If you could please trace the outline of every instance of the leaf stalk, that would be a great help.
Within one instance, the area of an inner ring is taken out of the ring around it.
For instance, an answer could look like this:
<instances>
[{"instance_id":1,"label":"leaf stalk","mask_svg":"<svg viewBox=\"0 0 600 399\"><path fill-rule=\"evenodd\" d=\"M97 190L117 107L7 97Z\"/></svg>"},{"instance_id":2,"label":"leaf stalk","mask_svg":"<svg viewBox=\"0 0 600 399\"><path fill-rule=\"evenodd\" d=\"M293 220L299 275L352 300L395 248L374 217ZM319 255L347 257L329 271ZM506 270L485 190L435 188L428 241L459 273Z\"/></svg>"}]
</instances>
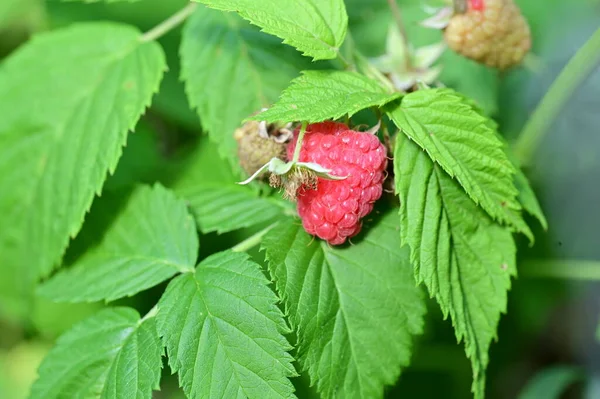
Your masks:
<instances>
[{"instance_id":1,"label":"leaf stalk","mask_svg":"<svg viewBox=\"0 0 600 399\"><path fill-rule=\"evenodd\" d=\"M304 136L306 132L307 124L307 122L303 122L299 133L294 152L292 161L295 165L299 160L300 153L303 140Z\"/></svg>"},{"instance_id":2,"label":"leaf stalk","mask_svg":"<svg viewBox=\"0 0 600 399\"><path fill-rule=\"evenodd\" d=\"M181 24L194 12L198 5L199 4L191 2L185 7L171 16L161 23L153 28L142 35L141 40L143 42L147 42L155 40L161 37Z\"/></svg>"},{"instance_id":3,"label":"leaf stalk","mask_svg":"<svg viewBox=\"0 0 600 399\"><path fill-rule=\"evenodd\" d=\"M407 71L413 71L411 60L410 53L410 44L408 38L407 32L405 26L403 22L402 15L399 7L395 0L388 0L388 4L396 25L402 39L404 48L407 53L407 55L404 60L405 62L405 66Z\"/></svg>"},{"instance_id":4,"label":"leaf stalk","mask_svg":"<svg viewBox=\"0 0 600 399\"><path fill-rule=\"evenodd\" d=\"M273 223L264 229L258 232L241 242L237 244L230 249L234 252L245 252L254 247L258 245L262 242L262 238L273 228L275 227L277 223Z\"/></svg>"}]
</instances>

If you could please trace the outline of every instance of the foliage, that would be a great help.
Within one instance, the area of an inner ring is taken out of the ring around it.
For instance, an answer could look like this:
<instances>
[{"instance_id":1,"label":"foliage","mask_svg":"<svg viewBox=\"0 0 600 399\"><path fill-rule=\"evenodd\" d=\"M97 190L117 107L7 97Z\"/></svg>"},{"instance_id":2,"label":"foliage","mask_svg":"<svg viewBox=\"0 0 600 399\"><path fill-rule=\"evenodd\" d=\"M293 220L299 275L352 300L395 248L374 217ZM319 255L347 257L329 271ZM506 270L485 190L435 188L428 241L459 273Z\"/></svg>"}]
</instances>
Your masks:
<instances>
[{"instance_id":1,"label":"foliage","mask_svg":"<svg viewBox=\"0 0 600 399\"><path fill-rule=\"evenodd\" d=\"M172 380L188 398L287 398L315 396L325 398L380 398L412 372L420 356L435 345L437 322L450 329L471 363L472 393L477 399L486 397L486 375L502 314L507 312L510 288L517 273L517 245L523 235L533 244L535 233L549 225L518 157L535 149L520 147L517 155L488 111L497 112L496 94L501 79L494 72L447 53L442 59L447 63L434 88L418 83L406 91L398 91L368 57L381 56L391 16L383 0L368 5L357 0L196 0L148 30L123 22L84 22L39 33L0 62L0 163L0 324L37 325L32 314L48 308L41 320L51 324L67 308L47 301L85 307L68 324L42 362L30 398L149 398ZM297 124L340 119L359 129L374 125L390 154L386 192L351 243L333 247L305 232L293 206L262 180L242 186L234 130L247 120ZM537 377L523 397L533 397L553 375L561 378L552 391L558 392L580 376L570 369ZM51 18L71 10L111 10L103 3L49 5ZM408 20L423 18L420 1L403 1ZM145 3L120 4L136 15ZM9 15L0 5L0 23ZM314 387L315 393L306 394L303 385ZM368 16L381 24L372 28ZM176 377L162 371L164 363ZM192 130L198 125L207 138ZM530 229L529 218L540 222Z\"/></svg>"},{"instance_id":2,"label":"foliage","mask_svg":"<svg viewBox=\"0 0 600 399\"><path fill-rule=\"evenodd\" d=\"M399 238L395 231L395 216L389 212L381 220L377 221L356 246L335 250L324 243L316 242L292 221L284 220L267 234L263 244L269 264L269 270L282 297L293 328L297 331L299 363L303 369L308 371L312 381L324 397L342 396L381 397L383 386L393 384L402 368L409 364L413 336L422 332L425 309L422 294L412 281L408 252L401 247Z\"/></svg>"}]
</instances>

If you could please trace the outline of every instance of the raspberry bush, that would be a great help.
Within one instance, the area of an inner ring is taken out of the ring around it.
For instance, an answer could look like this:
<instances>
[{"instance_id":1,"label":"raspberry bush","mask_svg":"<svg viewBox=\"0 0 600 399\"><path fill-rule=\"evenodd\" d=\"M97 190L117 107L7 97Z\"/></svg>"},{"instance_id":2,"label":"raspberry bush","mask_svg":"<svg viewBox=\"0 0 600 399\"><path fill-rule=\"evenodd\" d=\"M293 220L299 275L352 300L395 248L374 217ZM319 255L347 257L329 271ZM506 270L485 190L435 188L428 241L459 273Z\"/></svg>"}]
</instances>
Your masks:
<instances>
[{"instance_id":1,"label":"raspberry bush","mask_svg":"<svg viewBox=\"0 0 600 399\"><path fill-rule=\"evenodd\" d=\"M0 397L61 398L356 398L409 397L495 397L486 381L489 365L503 356L489 351L495 339L506 342L498 327L518 270L517 249L527 249L549 226L524 170L555 113L600 58L598 32L573 57L514 142L506 138L496 94L502 78L535 66L535 38L525 13L514 0L397 1L325 0L206 0L120 4L67 4L9 0L0 7L0 31L14 32L0 64L0 271L0 327L12 341L42 343L34 351L26 344L24 355L36 365L29 369L30 386L15 388L0 378ZM455 384L430 384L439 374L450 375ZM0 370L18 362L0 352ZM420 369L428 382L411 388ZM561 373L566 384L576 377Z\"/></svg>"}]
</instances>

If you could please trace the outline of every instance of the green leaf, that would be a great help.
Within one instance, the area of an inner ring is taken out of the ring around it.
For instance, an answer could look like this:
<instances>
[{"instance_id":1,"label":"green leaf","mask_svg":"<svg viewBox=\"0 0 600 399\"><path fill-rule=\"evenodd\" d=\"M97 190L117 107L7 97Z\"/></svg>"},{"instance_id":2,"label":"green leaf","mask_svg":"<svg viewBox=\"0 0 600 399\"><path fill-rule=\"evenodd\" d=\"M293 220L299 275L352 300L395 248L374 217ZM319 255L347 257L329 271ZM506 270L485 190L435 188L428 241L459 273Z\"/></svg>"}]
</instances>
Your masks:
<instances>
[{"instance_id":1,"label":"green leaf","mask_svg":"<svg viewBox=\"0 0 600 399\"><path fill-rule=\"evenodd\" d=\"M203 128L207 130L212 140L219 144L220 155L230 160L233 166L237 166L236 152L237 146L233 136L235 130L245 118L274 102L281 92L299 72L301 67L310 65L301 55L276 39L258 31L236 15L223 13L200 6L188 21L183 31L183 37L181 46L182 74L191 106L197 109Z\"/></svg>"},{"instance_id":2,"label":"green leaf","mask_svg":"<svg viewBox=\"0 0 600 399\"><path fill-rule=\"evenodd\" d=\"M343 0L267 0L258 2L254 0L194 0L216 9L238 12L243 18L260 27L263 31L281 38L283 42L295 47L305 55L312 57L316 60L331 59L336 58L340 47L346 35L348 20Z\"/></svg>"},{"instance_id":3,"label":"green leaf","mask_svg":"<svg viewBox=\"0 0 600 399\"><path fill-rule=\"evenodd\" d=\"M241 186L235 183L241 179L235 177L228 164L217 156L215 144L202 139L194 149L186 156L184 165L171 173L177 176L177 181L173 182L171 186L179 196L183 197L191 208L201 231L205 233L214 232L223 233L268 222L278 217L288 210L284 207L290 203L264 196L250 186Z\"/></svg>"},{"instance_id":4,"label":"green leaf","mask_svg":"<svg viewBox=\"0 0 600 399\"><path fill-rule=\"evenodd\" d=\"M458 341L464 340L466 353L471 360L474 378L473 389L477 398L483 398L485 386L485 370L489 361L488 350L491 342L496 336L500 314L506 311L507 293L511 285L510 278L516 274L516 248L510 231L496 223L466 195L458 183L449 176L436 164L412 141L398 135L394 157L396 188L402 205L400 210L402 243L409 245L417 282L425 284L431 296L437 300L445 316L450 315Z\"/></svg>"},{"instance_id":5,"label":"green leaf","mask_svg":"<svg viewBox=\"0 0 600 399\"><path fill-rule=\"evenodd\" d=\"M308 370L312 382L324 398L338 397L367 398L383 397L384 385L391 385L396 382L402 368L409 365L413 336L422 333L425 308L423 294L415 285L407 249L401 249L396 217L392 212L371 225L364 227L366 233L359 237L354 245L334 248L308 235L296 220L287 220L280 223L265 236L263 243L272 277L285 304L286 312L298 337L298 359L303 370Z\"/></svg>"},{"instance_id":6,"label":"green leaf","mask_svg":"<svg viewBox=\"0 0 600 399\"><path fill-rule=\"evenodd\" d=\"M545 231L548 229L548 223L539 203L538 199L527 178L520 168L517 167L517 172L514 178L514 183L519 192L518 199L522 205L524 210L537 219Z\"/></svg>"},{"instance_id":7,"label":"green leaf","mask_svg":"<svg viewBox=\"0 0 600 399\"><path fill-rule=\"evenodd\" d=\"M26 24L32 19L39 18L39 0L3 0L0 4L0 30L15 23Z\"/></svg>"},{"instance_id":8,"label":"green leaf","mask_svg":"<svg viewBox=\"0 0 600 399\"><path fill-rule=\"evenodd\" d=\"M535 375L528 383L518 397L518 399L560 399L567 388L574 383L584 379L585 375L583 371L577 367L566 365L562 365L545 369Z\"/></svg>"},{"instance_id":9,"label":"green leaf","mask_svg":"<svg viewBox=\"0 0 600 399\"><path fill-rule=\"evenodd\" d=\"M59 1L66 2L76 2L95 3L99 2L110 3L129 2L129 3L141 1L142 0L61 0Z\"/></svg>"},{"instance_id":10,"label":"green leaf","mask_svg":"<svg viewBox=\"0 0 600 399\"><path fill-rule=\"evenodd\" d=\"M220 234L231 231L260 224L273 220L282 215L285 209L280 205L277 200L261 197L255 192L247 187L239 186L231 183L200 184L190 189L181 192L190 205L198 222L200 229L203 233L216 232Z\"/></svg>"},{"instance_id":11,"label":"green leaf","mask_svg":"<svg viewBox=\"0 0 600 399\"><path fill-rule=\"evenodd\" d=\"M389 116L402 131L428 153L431 158L440 165L452 177L456 178L474 202L479 205L495 219L512 226L518 231L523 233L532 240L534 236L520 215L521 205L517 199L518 192L513 183L514 168L504 151L503 144L499 139L486 118L477 111L466 98L450 89L437 89L421 90L406 95L399 106L389 112Z\"/></svg>"},{"instance_id":12,"label":"green leaf","mask_svg":"<svg viewBox=\"0 0 600 399\"><path fill-rule=\"evenodd\" d=\"M33 384L30 399L76 398L151 398L153 390L158 390L162 364L162 349L156 328L155 318L151 316L140 320L139 314L135 310L128 308L108 308L79 323L58 339L56 345L48 354L39 369L39 379Z\"/></svg>"},{"instance_id":13,"label":"green leaf","mask_svg":"<svg viewBox=\"0 0 600 399\"><path fill-rule=\"evenodd\" d=\"M133 128L158 86L165 66L163 52L156 43L143 43L137 30L128 26L109 23L82 24L37 36L0 65L0 109L4 110L0 123L0 209L4 228L0 230L0 267L17 269L25 277L14 285L29 284L40 276L47 275L59 261L71 237L78 232L95 194L99 192L108 172L114 171L129 130Z\"/></svg>"},{"instance_id":14,"label":"green leaf","mask_svg":"<svg viewBox=\"0 0 600 399\"><path fill-rule=\"evenodd\" d=\"M260 267L245 254L228 251L210 256L198 265L195 273L188 273L178 277L171 282L159 303L158 328L167 349L171 369L179 375L180 384L189 398L229 398L242 397L263 399L270 398L292 398L294 389L288 378L297 375L291 363L293 358L286 352L292 348L282 334L289 332L281 312L276 305L278 299L268 286L268 281L261 272Z\"/></svg>"},{"instance_id":15,"label":"green leaf","mask_svg":"<svg viewBox=\"0 0 600 399\"><path fill-rule=\"evenodd\" d=\"M525 211L536 218L546 231L549 226L537 198L526 176L520 167L520 163L506 139L498 132L498 124L492 119L488 118L486 124L489 128L493 130L498 140L502 143L504 152L514 168L515 172L513 182L518 192L517 198ZM465 96L461 93L463 100L479 113L483 114L483 108L478 105L475 101Z\"/></svg>"},{"instance_id":16,"label":"green leaf","mask_svg":"<svg viewBox=\"0 0 600 399\"><path fill-rule=\"evenodd\" d=\"M376 81L355 72L345 71L304 71L302 75L294 80L289 88L284 91L280 99L274 106L250 119L278 122L306 121L311 123L323 121L327 119L336 119L345 115L351 116L361 110L374 106L382 106L401 97L402 93L390 93Z\"/></svg>"},{"instance_id":17,"label":"green leaf","mask_svg":"<svg viewBox=\"0 0 600 399\"><path fill-rule=\"evenodd\" d=\"M154 286L178 273L193 270L197 258L198 248L198 240L194 221L188 212L184 203L159 184L152 188L145 186L138 187L129 199L125 208L112 223L99 246L88 252L70 268L62 271L41 286L38 293L55 301L75 302L105 300L110 301L126 296L130 296Z\"/></svg>"},{"instance_id":18,"label":"green leaf","mask_svg":"<svg viewBox=\"0 0 600 399\"><path fill-rule=\"evenodd\" d=\"M498 134L498 137L505 143L505 151L509 159L514 166L516 172L514 176L514 182L515 186L519 192L518 199L525 211L537 219L544 230L548 230L548 223L539 203L537 197L526 176L520 167L518 159L503 137Z\"/></svg>"},{"instance_id":19,"label":"green leaf","mask_svg":"<svg viewBox=\"0 0 600 399\"><path fill-rule=\"evenodd\" d=\"M240 177L235 175L227 162L219 156L216 143L210 140L205 136L199 136L197 140L191 145L186 146L172 158L167 167L164 175L168 178L165 184L179 194L187 190L191 190L198 185L223 183L221 184L234 183L240 181Z\"/></svg>"}]
</instances>

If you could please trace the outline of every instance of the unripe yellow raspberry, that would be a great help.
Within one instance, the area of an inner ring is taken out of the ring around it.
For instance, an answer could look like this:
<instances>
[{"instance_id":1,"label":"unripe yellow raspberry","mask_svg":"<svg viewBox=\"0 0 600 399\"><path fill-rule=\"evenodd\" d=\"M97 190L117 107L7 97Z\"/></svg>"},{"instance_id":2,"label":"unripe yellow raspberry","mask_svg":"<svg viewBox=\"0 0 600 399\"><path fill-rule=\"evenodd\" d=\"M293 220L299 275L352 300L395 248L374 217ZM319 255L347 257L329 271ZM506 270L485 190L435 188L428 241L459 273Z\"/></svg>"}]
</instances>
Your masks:
<instances>
[{"instance_id":1,"label":"unripe yellow raspberry","mask_svg":"<svg viewBox=\"0 0 600 399\"><path fill-rule=\"evenodd\" d=\"M287 142L292 135L292 132L284 127L269 125L263 122L249 121L235 131L234 136L238 144L238 155L241 166L248 175L252 175L268 162L274 157L285 159Z\"/></svg>"},{"instance_id":2,"label":"unripe yellow raspberry","mask_svg":"<svg viewBox=\"0 0 600 399\"><path fill-rule=\"evenodd\" d=\"M529 26L519 9L513 0L467 0L467 11L463 14L457 14L452 17L444 33L445 39L451 49L462 55L488 66L504 70L521 63L531 47L531 36Z\"/></svg>"}]
</instances>

